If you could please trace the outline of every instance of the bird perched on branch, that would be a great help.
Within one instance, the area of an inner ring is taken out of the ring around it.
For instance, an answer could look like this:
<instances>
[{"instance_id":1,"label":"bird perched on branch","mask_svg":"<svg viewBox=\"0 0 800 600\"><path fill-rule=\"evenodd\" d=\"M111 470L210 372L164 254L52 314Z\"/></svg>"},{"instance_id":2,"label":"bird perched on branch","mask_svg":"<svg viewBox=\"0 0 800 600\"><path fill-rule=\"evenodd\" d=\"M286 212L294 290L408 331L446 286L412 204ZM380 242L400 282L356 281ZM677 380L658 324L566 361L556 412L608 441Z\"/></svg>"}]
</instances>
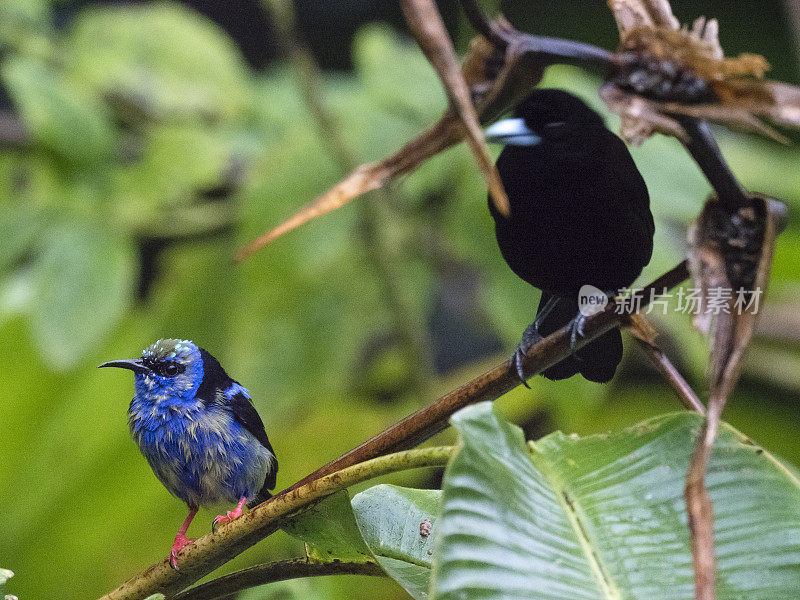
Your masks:
<instances>
[{"instance_id":1,"label":"bird perched on branch","mask_svg":"<svg viewBox=\"0 0 800 600\"><path fill-rule=\"evenodd\" d=\"M135 394L128 411L129 425L132 436L157 477L170 492L188 505L189 514L176 536L170 554L170 564L177 569L177 553L193 540L186 537L186 532L199 507L234 502L237 507L214 520L214 526L239 517L246 503L254 504L271 497L269 491L275 487L278 464L261 419L251 401L248 391L228 375L213 356L189 340L161 339L145 349L141 357L133 360L115 360L103 363L99 367L118 367L132 370L135 375Z\"/></svg>"},{"instance_id":2,"label":"bird perched on branch","mask_svg":"<svg viewBox=\"0 0 800 600\"><path fill-rule=\"evenodd\" d=\"M489 207L495 223L497 241L505 261L520 278L543 291L536 318L526 330L514 358L518 374L524 383L523 357L530 346L542 337L568 324L574 347L586 317L579 302L579 293L584 285L593 286L601 294L612 294L632 284L652 255L654 227L647 188L624 143L605 127L602 117L575 96L557 89L537 89L515 108L512 118L494 124L485 131L487 140L506 144L497 162L497 168L510 201L510 215L506 217L498 212L490 200ZM550 379L563 379L579 372L588 380L605 383L612 378L622 357L622 342L619 330L615 328L542 373Z\"/></svg>"}]
</instances>

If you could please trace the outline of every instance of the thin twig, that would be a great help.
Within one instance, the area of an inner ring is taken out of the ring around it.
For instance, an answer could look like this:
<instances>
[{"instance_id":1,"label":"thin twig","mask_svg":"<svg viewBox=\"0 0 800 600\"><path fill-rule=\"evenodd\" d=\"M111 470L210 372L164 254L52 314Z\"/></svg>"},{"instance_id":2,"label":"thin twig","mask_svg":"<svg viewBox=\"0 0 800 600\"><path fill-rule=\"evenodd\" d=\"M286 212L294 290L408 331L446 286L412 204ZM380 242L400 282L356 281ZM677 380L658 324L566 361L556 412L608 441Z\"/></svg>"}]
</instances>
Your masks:
<instances>
[{"instance_id":1,"label":"thin twig","mask_svg":"<svg viewBox=\"0 0 800 600\"><path fill-rule=\"evenodd\" d=\"M482 35L496 47L501 50L505 50L509 44L509 39L505 36L503 31L488 20L478 5L475 0L461 0L462 7L468 20L478 33Z\"/></svg>"},{"instance_id":2,"label":"thin twig","mask_svg":"<svg viewBox=\"0 0 800 600\"><path fill-rule=\"evenodd\" d=\"M676 393L684 408L705 415L706 411L705 407L690 385L683 377L667 356L656 343L657 331L650 321L640 314L631 315L628 329L654 367L664 376Z\"/></svg>"},{"instance_id":3,"label":"thin twig","mask_svg":"<svg viewBox=\"0 0 800 600\"><path fill-rule=\"evenodd\" d=\"M282 493L255 507L241 517L198 539L178 554L179 570L173 569L166 558L155 564L104 596L100 600L140 600L156 593L161 593L169 597L176 594L240 553L276 531L284 518L294 515L315 502L337 491L389 473L415 468L444 466L452 453L452 447L439 447L412 450L380 457L342 470L299 487L287 493Z\"/></svg>"},{"instance_id":4,"label":"thin twig","mask_svg":"<svg viewBox=\"0 0 800 600\"><path fill-rule=\"evenodd\" d=\"M676 119L684 129L689 137L689 142L685 146L705 175L721 201L734 210L751 202L750 201L745 190L732 172L724 158L706 122L695 118L675 115Z\"/></svg>"},{"instance_id":5,"label":"thin twig","mask_svg":"<svg viewBox=\"0 0 800 600\"><path fill-rule=\"evenodd\" d=\"M174 596L172 600L215 600L222 599L250 588L290 579L334 575L361 575L386 577L385 573L376 562L327 562L323 563L309 562L306 557L283 560L259 565L238 571L186 590Z\"/></svg>"},{"instance_id":6,"label":"thin twig","mask_svg":"<svg viewBox=\"0 0 800 600\"><path fill-rule=\"evenodd\" d=\"M656 345L634 335L635 339L644 353L656 369L665 377L672 387L684 408L705 415L706 411L705 406L665 353Z\"/></svg>"},{"instance_id":7,"label":"thin twig","mask_svg":"<svg viewBox=\"0 0 800 600\"><path fill-rule=\"evenodd\" d=\"M698 437L690 461L687 473L684 494L691 537L691 545L695 578L695 600L716 600L716 571L715 550L713 530L714 526L714 508L705 484L705 479L724 405L724 401L715 400L713 395L709 402L708 413Z\"/></svg>"}]
</instances>

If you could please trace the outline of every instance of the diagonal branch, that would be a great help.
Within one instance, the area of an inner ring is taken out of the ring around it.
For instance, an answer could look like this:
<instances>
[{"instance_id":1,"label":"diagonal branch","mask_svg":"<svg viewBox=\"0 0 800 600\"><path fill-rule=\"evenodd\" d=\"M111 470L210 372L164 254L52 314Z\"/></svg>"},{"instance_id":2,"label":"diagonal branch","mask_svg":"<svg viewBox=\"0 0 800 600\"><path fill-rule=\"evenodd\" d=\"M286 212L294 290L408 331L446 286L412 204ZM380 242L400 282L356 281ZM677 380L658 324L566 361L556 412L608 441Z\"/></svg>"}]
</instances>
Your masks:
<instances>
[{"instance_id":1,"label":"diagonal branch","mask_svg":"<svg viewBox=\"0 0 800 600\"><path fill-rule=\"evenodd\" d=\"M665 353L656 345L646 340L635 335L635 339L640 347L656 369L663 375L674 389L684 408L698 413L702 415L706 413L705 407L689 384L683 377Z\"/></svg>"},{"instance_id":2,"label":"diagonal branch","mask_svg":"<svg viewBox=\"0 0 800 600\"><path fill-rule=\"evenodd\" d=\"M334 575L361 575L386 577L385 572L374 562L328 562L322 563L310 562L304 557L283 560L255 566L238 571L184 591L174 596L172 600L216 600L228 597L250 588L290 579Z\"/></svg>"},{"instance_id":3,"label":"diagonal branch","mask_svg":"<svg viewBox=\"0 0 800 600\"><path fill-rule=\"evenodd\" d=\"M513 361L510 359L405 418L354 449L310 474L288 489L289 491L348 466L388 453L416 446L445 429L452 414L466 406L488 400L495 400L520 384ZM537 374L560 361L571 353L569 333L563 328L535 343L528 351L524 367L526 373ZM617 314L611 303L606 310L587 318L581 347L628 319L628 314ZM685 280L688 276L687 263L684 261L643 289L641 307L646 306L651 300Z\"/></svg>"},{"instance_id":4,"label":"diagonal branch","mask_svg":"<svg viewBox=\"0 0 800 600\"><path fill-rule=\"evenodd\" d=\"M749 199L744 188L737 179L726 162L711 132L708 124L704 120L683 116L675 116L677 120L688 135L688 141L684 144L687 150L701 169L721 201L733 209L749 204Z\"/></svg>"},{"instance_id":5,"label":"diagonal branch","mask_svg":"<svg viewBox=\"0 0 800 600\"><path fill-rule=\"evenodd\" d=\"M697 412L702 415L706 415L706 409L690 385L683 377L667 356L656 343L658 333L653 325L641 314L631 315L628 328L646 356L657 370L663 375L673 388L685 409Z\"/></svg>"}]
</instances>

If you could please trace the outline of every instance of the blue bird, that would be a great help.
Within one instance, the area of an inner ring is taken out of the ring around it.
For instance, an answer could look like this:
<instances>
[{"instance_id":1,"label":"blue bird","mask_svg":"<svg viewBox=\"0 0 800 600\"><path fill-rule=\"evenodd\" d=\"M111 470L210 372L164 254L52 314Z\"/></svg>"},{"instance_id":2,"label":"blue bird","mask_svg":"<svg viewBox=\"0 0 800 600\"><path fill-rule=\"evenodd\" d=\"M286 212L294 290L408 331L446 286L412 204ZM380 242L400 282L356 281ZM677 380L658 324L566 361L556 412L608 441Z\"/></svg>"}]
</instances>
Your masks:
<instances>
[{"instance_id":1,"label":"blue bird","mask_svg":"<svg viewBox=\"0 0 800 600\"><path fill-rule=\"evenodd\" d=\"M169 492L187 504L190 512L174 540L169 559L171 565L177 570L177 552L195 540L186 537L186 532L200 506L237 503L236 508L215 518L214 526L239 517L245 504L255 504L271 497L269 491L275 487L278 464L261 419L251 401L248 390L231 378L212 355L189 340L161 339L145 349L140 359L108 361L98 366L131 369L135 375L135 394L128 411L129 427L134 440L155 474Z\"/></svg>"}]
</instances>

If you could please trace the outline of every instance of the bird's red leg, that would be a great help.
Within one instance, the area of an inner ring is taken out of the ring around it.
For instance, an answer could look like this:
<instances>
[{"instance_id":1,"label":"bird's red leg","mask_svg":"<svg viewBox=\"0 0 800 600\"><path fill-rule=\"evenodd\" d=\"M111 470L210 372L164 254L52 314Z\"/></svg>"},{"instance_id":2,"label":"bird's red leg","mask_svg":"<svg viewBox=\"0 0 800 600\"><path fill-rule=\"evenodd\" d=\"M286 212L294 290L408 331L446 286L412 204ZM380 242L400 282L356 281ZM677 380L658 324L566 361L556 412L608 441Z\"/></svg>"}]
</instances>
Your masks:
<instances>
[{"instance_id":1,"label":"bird's red leg","mask_svg":"<svg viewBox=\"0 0 800 600\"><path fill-rule=\"evenodd\" d=\"M177 559L177 553L185 546L195 541L195 539L187 538L186 535L188 528L198 510L197 508L192 508L175 538L169 557L169 562L174 569L178 570Z\"/></svg>"},{"instance_id":2,"label":"bird's red leg","mask_svg":"<svg viewBox=\"0 0 800 600\"><path fill-rule=\"evenodd\" d=\"M243 510L242 510L247 500L247 497L242 497L234 510L226 512L226 516L218 515L215 519L212 526L212 530L215 529L219 525L223 523L229 522L241 516Z\"/></svg>"}]
</instances>

